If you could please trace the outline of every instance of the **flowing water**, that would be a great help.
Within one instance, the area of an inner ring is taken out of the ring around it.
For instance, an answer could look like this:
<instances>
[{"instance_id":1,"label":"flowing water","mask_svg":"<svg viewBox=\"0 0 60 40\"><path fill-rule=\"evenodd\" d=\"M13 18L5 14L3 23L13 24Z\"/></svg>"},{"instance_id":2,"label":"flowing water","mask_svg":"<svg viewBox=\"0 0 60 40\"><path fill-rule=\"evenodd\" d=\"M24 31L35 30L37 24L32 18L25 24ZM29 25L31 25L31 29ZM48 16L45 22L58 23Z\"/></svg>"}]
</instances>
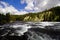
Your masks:
<instances>
[{"instance_id":1,"label":"flowing water","mask_svg":"<svg viewBox=\"0 0 60 40\"><path fill-rule=\"evenodd\" d=\"M27 40L60 40L60 22L15 22L13 23L5 24L1 26L0 27L0 36L3 36L1 37L6 36L20 36L20 37L24 35L26 35L25 38ZM26 36L27 36L27 37L26 38ZM21 38L21 40L22 40L22 39Z\"/></svg>"}]
</instances>

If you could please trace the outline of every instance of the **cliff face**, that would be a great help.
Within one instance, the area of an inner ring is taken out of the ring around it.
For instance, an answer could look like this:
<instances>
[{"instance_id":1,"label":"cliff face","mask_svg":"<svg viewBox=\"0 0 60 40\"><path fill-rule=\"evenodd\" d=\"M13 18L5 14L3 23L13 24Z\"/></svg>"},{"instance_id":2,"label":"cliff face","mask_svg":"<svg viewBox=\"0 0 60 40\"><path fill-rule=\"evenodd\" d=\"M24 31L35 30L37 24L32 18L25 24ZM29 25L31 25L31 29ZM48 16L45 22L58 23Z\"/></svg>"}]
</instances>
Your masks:
<instances>
[{"instance_id":1,"label":"cliff face","mask_svg":"<svg viewBox=\"0 0 60 40\"><path fill-rule=\"evenodd\" d=\"M60 7L56 7L52 8L48 10L41 12L35 13L31 13L24 15L25 17L24 16L23 21L60 21Z\"/></svg>"}]
</instances>

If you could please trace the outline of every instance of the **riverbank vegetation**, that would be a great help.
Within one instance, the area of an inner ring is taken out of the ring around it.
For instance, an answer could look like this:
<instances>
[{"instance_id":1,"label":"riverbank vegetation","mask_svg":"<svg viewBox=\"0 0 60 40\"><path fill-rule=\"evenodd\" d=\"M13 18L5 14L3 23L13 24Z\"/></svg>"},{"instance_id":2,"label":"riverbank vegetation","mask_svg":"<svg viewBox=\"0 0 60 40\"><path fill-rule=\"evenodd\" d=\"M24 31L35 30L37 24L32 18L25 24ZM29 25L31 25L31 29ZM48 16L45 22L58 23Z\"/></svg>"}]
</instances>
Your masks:
<instances>
[{"instance_id":1,"label":"riverbank vegetation","mask_svg":"<svg viewBox=\"0 0 60 40\"><path fill-rule=\"evenodd\" d=\"M33 13L29 13L24 15L11 15L10 13L6 13L6 15L5 15L2 13L0 13L0 25L3 24L12 22L17 21L32 21L36 22L39 21L37 22L49 21L55 22L58 21L56 22L60 21L60 6L56 7L54 7L48 10L46 10L42 12Z\"/></svg>"}]
</instances>

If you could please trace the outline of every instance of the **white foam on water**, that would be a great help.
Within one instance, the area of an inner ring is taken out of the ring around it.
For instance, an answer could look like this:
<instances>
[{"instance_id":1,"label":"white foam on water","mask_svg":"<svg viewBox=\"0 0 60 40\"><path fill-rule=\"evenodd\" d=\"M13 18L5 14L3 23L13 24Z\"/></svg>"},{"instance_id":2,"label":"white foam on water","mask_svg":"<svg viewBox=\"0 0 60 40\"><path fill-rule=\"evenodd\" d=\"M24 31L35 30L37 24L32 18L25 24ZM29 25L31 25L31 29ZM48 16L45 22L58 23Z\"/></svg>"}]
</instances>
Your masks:
<instances>
[{"instance_id":1,"label":"white foam on water","mask_svg":"<svg viewBox=\"0 0 60 40\"><path fill-rule=\"evenodd\" d=\"M53 39L48 35L46 34L43 34L39 32L39 36L38 33L37 33L33 31L28 32L32 35L27 34L28 36L28 40L55 40Z\"/></svg>"},{"instance_id":2,"label":"white foam on water","mask_svg":"<svg viewBox=\"0 0 60 40\"><path fill-rule=\"evenodd\" d=\"M16 33L16 36L20 36L24 35L25 32L29 32L29 34L27 34L28 38L27 40L55 40L57 39L52 39L51 36L47 35L49 34L44 34L37 31L33 31L35 30L31 31L30 29L30 31L27 29L33 28L38 28L36 27L41 28L45 28L45 26L51 26L54 28L56 27L54 25L56 24L57 25L60 24L60 23L60 22L34 22L36 23L32 22L27 22L26 24L24 23L16 23L9 25L11 24L5 25L3 25L1 29L0 27L0 30L2 30L6 28L7 31L7 28L10 28L12 29L13 27L13 33L9 34L12 36L14 36ZM4 34L0 36L4 36L8 34L8 32L12 30L8 29L10 30ZM56 26L58 30L59 27L60 29L60 25L58 27ZM55 27L53 27L53 26L54 26ZM38 29L36 29L36 30L37 30ZM37 32L38 32L38 33L37 34ZM29 35L30 34L32 35Z\"/></svg>"},{"instance_id":3,"label":"white foam on water","mask_svg":"<svg viewBox=\"0 0 60 40\"><path fill-rule=\"evenodd\" d=\"M18 36L24 35L24 33L28 31L29 28L31 28L31 26L23 25L11 25L10 27L14 28L15 30L16 28L15 33L18 33Z\"/></svg>"},{"instance_id":4,"label":"white foam on water","mask_svg":"<svg viewBox=\"0 0 60 40\"><path fill-rule=\"evenodd\" d=\"M19 24L18 23L13 25L10 25L10 28L13 28L17 30L14 30L16 34L17 32L18 36L24 35L24 33L28 31L28 29L30 29L30 28L36 28L39 27L39 28L45 28L45 26L53 26L55 24L59 22L41 22L37 24L33 22L27 22L27 24L23 24L23 25ZM38 26L32 26L33 24ZM32 24L31 23L32 23ZM31 24L31 25L30 24Z\"/></svg>"},{"instance_id":5,"label":"white foam on water","mask_svg":"<svg viewBox=\"0 0 60 40\"><path fill-rule=\"evenodd\" d=\"M55 24L52 22L41 22L41 25L44 26L53 26Z\"/></svg>"}]
</instances>

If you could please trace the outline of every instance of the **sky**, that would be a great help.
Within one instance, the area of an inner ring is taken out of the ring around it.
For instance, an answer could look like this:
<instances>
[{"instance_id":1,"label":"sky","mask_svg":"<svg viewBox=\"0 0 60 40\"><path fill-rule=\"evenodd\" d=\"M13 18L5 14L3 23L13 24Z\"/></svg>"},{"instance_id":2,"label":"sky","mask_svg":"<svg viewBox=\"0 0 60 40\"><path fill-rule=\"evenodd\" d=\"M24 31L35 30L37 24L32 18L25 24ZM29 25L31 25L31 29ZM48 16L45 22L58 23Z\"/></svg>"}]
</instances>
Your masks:
<instances>
[{"instance_id":1,"label":"sky","mask_svg":"<svg viewBox=\"0 0 60 40\"><path fill-rule=\"evenodd\" d=\"M43 11L47 9L49 9L53 7L60 6L60 0L0 0L0 13L1 13L5 14L9 12L12 14L16 15L20 15L25 14L31 12L39 12Z\"/></svg>"}]
</instances>

